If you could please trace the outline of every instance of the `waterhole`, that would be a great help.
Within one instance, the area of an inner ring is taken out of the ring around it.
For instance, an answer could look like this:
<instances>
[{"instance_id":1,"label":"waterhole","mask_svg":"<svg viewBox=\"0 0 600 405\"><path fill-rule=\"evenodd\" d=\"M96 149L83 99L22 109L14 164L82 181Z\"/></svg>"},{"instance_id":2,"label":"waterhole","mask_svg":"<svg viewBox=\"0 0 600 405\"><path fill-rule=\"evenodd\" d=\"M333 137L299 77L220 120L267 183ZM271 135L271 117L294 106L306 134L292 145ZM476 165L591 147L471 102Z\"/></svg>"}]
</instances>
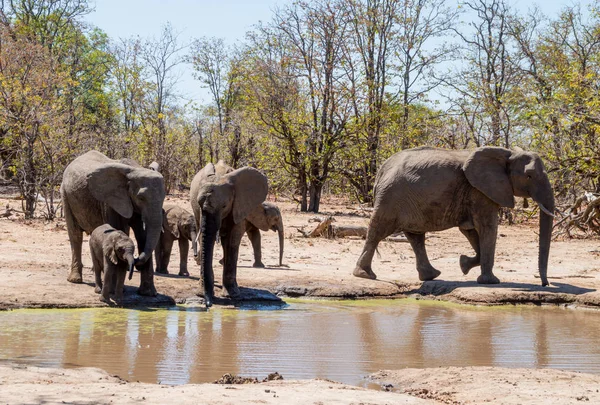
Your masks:
<instances>
[{"instance_id":1,"label":"waterhole","mask_svg":"<svg viewBox=\"0 0 600 405\"><path fill-rule=\"evenodd\" d=\"M488 366L562 369L600 374L600 314L593 311L550 308L510 307L483 308L402 300L394 301L292 303L283 307L264 307L244 309L212 309L208 312L178 307L173 309L143 309L22 310L0 313L0 358L38 366L69 367L85 366L98 367L130 381L170 384L211 382L226 373L262 378L276 370L287 379L323 378L366 387L365 376L380 369L420 368L444 366Z\"/></svg>"}]
</instances>

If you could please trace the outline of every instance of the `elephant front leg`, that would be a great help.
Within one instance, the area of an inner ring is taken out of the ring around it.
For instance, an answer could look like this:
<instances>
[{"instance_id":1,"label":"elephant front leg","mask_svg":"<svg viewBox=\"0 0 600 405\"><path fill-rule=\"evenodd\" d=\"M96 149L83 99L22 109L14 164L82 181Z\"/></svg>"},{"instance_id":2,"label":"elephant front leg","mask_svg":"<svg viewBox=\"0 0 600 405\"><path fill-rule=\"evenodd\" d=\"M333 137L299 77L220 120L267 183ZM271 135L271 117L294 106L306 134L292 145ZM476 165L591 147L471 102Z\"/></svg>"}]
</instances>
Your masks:
<instances>
[{"instance_id":1,"label":"elephant front leg","mask_svg":"<svg viewBox=\"0 0 600 405\"><path fill-rule=\"evenodd\" d=\"M247 233L252 245L254 256L254 260L253 267L260 268L264 268L265 266L262 260L261 243L261 239L260 230L254 226L250 226L250 227L247 231Z\"/></svg>"},{"instance_id":2,"label":"elephant front leg","mask_svg":"<svg viewBox=\"0 0 600 405\"><path fill-rule=\"evenodd\" d=\"M122 268L118 269L117 274L112 275L115 280L115 288L114 297L116 302L120 305L122 305L124 297L124 288L125 278L127 274L127 267Z\"/></svg>"},{"instance_id":3,"label":"elephant front leg","mask_svg":"<svg viewBox=\"0 0 600 405\"><path fill-rule=\"evenodd\" d=\"M465 255L461 255L459 261L460 267L463 274L467 275L472 268L480 265L480 246L479 235L475 229L460 229L461 233L463 233L470 243L476 254L473 258Z\"/></svg>"},{"instance_id":4,"label":"elephant front leg","mask_svg":"<svg viewBox=\"0 0 600 405\"><path fill-rule=\"evenodd\" d=\"M115 265L111 263L108 259L104 259L104 279L101 291L100 300L107 303L110 303L110 299L111 289L114 289Z\"/></svg>"},{"instance_id":5,"label":"elephant front leg","mask_svg":"<svg viewBox=\"0 0 600 405\"><path fill-rule=\"evenodd\" d=\"M162 274L169 274L168 270L168 266L170 261L170 257L172 252L172 248L174 240L162 234L156 249L157 254L155 255L157 263L157 268L156 272Z\"/></svg>"},{"instance_id":6,"label":"elephant front leg","mask_svg":"<svg viewBox=\"0 0 600 405\"><path fill-rule=\"evenodd\" d=\"M180 265L179 276L189 276L189 273L187 269L188 257L189 252L190 248L188 239L182 237L179 239L180 261Z\"/></svg>"},{"instance_id":7,"label":"elephant front leg","mask_svg":"<svg viewBox=\"0 0 600 405\"><path fill-rule=\"evenodd\" d=\"M225 296L235 299L239 297L240 293L237 281L237 264L239 253L239 246L244 232L243 223L242 224L234 225L232 229L221 238L224 252L223 281L223 285L225 292Z\"/></svg>"},{"instance_id":8,"label":"elephant front leg","mask_svg":"<svg viewBox=\"0 0 600 405\"><path fill-rule=\"evenodd\" d=\"M476 281L480 284L497 284L501 282L493 273L494 260L497 235L498 216L497 213L491 219L489 224L480 225L477 231L479 235L481 263L481 274Z\"/></svg>"},{"instance_id":9,"label":"elephant front leg","mask_svg":"<svg viewBox=\"0 0 600 405\"><path fill-rule=\"evenodd\" d=\"M425 233L412 233L404 231L405 234L411 245L416 257L416 265L420 281L426 281L433 280L439 276L441 272L433 267L430 263L427 254L425 246Z\"/></svg>"}]
</instances>

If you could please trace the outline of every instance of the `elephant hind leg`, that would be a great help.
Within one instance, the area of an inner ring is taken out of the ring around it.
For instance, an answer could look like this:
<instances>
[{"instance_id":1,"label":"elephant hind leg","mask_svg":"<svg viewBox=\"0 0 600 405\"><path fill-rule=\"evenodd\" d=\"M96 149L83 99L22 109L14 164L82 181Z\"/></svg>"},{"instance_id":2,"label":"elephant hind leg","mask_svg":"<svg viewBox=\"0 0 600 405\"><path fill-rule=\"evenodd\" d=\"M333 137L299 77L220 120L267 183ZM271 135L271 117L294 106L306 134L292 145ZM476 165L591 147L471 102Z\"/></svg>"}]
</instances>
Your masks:
<instances>
[{"instance_id":1,"label":"elephant hind leg","mask_svg":"<svg viewBox=\"0 0 600 405\"><path fill-rule=\"evenodd\" d=\"M394 232L393 228L389 226L390 222L383 221L379 221L376 216L374 216L369 226L365 243L363 250L358 260L355 268L353 272L354 276L361 278L371 279L375 280L377 277L372 268L372 259L379 243L386 237L390 235Z\"/></svg>"},{"instance_id":2,"label":"elephant hind leg","mask_svg":"<svg viewBox=\"0 0 600 405\"><path fill-rule=\"evenodd\" d=\"M416 264L419 275L419 279L422 281L428 281L436 278L442 273L430 264L426 251L425 244L425 233L412 233L404 231L405 234L411 245L416 257Z\"/></svg>"},{"instance_id":3,"label":"elephant hind leg","mask_svg":"<svg viewBox=\"0 0 600 405\"><path fill-rule=\"evenodd\" d=\"M82 272L82 253L83 231L78 224L69 206L67 198L63 194L63 200L65 217L72 254L72 259L70 273L67 280L72 283L83 283Z\"/></svg>"},{"instance_id":4,"label":"elephant hind leg","mask_svg":"<svg viewBox=\"0 0 600 405\"><path fill-rule=\"evenodd\" d=\"M480 265L480 250L479 235L475 229L460 229L461 233L466 237L475 251L476 255L474 257L470 257L465 255L461 255L459 261L462 273L467 275L471 269Z\"/></svg>"}]
</instances>

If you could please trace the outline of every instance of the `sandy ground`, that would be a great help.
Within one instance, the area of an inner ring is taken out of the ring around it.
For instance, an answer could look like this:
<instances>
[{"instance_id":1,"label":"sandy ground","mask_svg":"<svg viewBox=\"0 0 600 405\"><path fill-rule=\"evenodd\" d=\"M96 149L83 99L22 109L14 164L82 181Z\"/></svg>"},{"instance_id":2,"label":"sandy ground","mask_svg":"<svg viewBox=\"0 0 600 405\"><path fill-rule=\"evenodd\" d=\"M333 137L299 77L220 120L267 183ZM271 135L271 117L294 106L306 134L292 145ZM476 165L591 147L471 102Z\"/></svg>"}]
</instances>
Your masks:
<instances>
[{"instance_id":1,"label":"sandy ground","mask_svg":"<svg viewBox=\"0 0 600 405\"><path fill-rule=\"evenodd\" d=\"M460 254L473 254L470 245L457 229L429 234L427 242L428 254L433 265L443 273L436 281L419 282L413 252L408 243L383 241L372 265L379 280L364 280L351 275L364 243L362 239L345 239L305 238L297 229L303 227L311 230L316 224L308 221L316 215L298 212L295 203L280 203L286 229L284 267L277 267L278 240L275 232L263 233L263 261L268 267L264 269L252 268L253 258L251 246L246 236L242 242L238 267L238 281L246 298L309 297L332 298L352 298L417 296L474 304L542 303L578 305L600 307L600 239L560 240L552 243L548 273L551 286L542 288L537 273L537 228L535 220L526 225L500 226L494 271L503 283L493 286L478 285L475 281L480 269L475 267L467 277L461 273L458 263ZM87 236L83 238L84 284L74 285L66 281L71 255L68 237L63 220L46 223L42 220L25 221L19 214L0 219L0 278L4 287L0 299L0 309L31 307L87 307L104 305L93 291L93 276ZM139 304L148 305L199 302L199 268L190 253L188 266L191 278L177 277L179 258L178 248L174 246L170 267L171 275L154 277L159 296L153 299L137 296L134 291L140 280L137 272L132 281L127 281L126 305ZM337 224L368 225L368 212L350 209L343 203L327 203L319 216L334 215ZM220 283L220 266L216 263L221 256L221 248L215 248L215 282ZM182 198L168 197L170 201L187 208L189 203ZM7 203L16 208L21 204L14 200L0 199L0 207ZM222 291L216 287L217 296Z\"/></svg>"},{"instance_id":2,"label":"sandy ground","mask_svg":"<svg viewBox=\"0 0 600 405\"><path fill-rule=\"evenodd\" d=\"M442 404L461 405L484 404L523 405L542 405L595 404L600 403L600 376L546 369L540 370L495 368L487 367L416 369L377 372L372 378L382 384L382 391L363 389L325 380L273 381L257 384L231 385L205 384L192 384L174 386L128 382L95 368L62 369L33 367L14 364L2 364L0 368L0 402L4 404L107 404L111 403L126 404L140 403L151 404L177 403L182 404L315 404Z\"/></svg>"},{"instance_id":3,"label":"sandy ground","mask_svg":"<svg viewBox=\"0 0 600 405\"><path fill-rule=\"evenodd\" d=\"M331 404L339 405L348 404L434 404L438 402L404 394L368 390L323 380L278 381L256 384L232 385L208 384L191 384L180 386L173 386L127 382L96 368L62 369L30 367L9 364L0 366L0 403L5 404L128 404L211 404L218 405L233 404L237 405L254 404L306 405Z\"/></svg>"},{"instance_id":4,"label":"sandy ground","mask_svg":"<svg viewBox=\"0 0 600 405\"><path fill-rule=\"evenodd\" d=\"M479 272L477 268L465 277L457 266L460 253L472 254L468 243L457 229L430 234L427 242L431 263L443 273L437 281L419 282L415 268L414 255L408 243L383 241L373 264L378 280L366 280L353 277L351 273L364 244L361 239L307 239L296 230L301 227L312 228L314 214L300 213L294 203L278 203L282 210L286 228L284 267L277 267L278 241L275 232L263 233L263 259L267 269L252 269L252 251L248 239L243 239L238 268L238 282L247 298L286 299L284 297L353 298L422 296L426 298L484 305L512 303L553 304L592 307L600 307L600 240L558 240L552 244L549 268L550 287L541 287L537 272L537 223L500 227L494 272L503 282L495 286L480 286L475 281ZM541 404L600 403L600 376L549 370L514 370L494 368L443 368L416 370L381 371L373 378L394 392L365 390L321 380L297 381L274 381L257 385L229 386L207 384L170 387L150 384L129 383L95 369L44 369L4 363L0 368L0 403L164 403L176 400L180 403L247 404L395 404L424 403L447 404ZM84 240L84 284L74 285L66 281L70 259L70 248L63 220L47 223L42 220L25 221L19 214L0 219L0 309L104 306L94 292L87 236ZM126 286L126 305L157 305L179 303L199 303L199 270L190 254L189 267L192 277L156 276L155 281L159 296L152 299L137 296L138 274ZM348 208L347 203L330 201L324 204L321 216L334 215L338 224L368 225L368 212ZM175 247L169 270L178 272L179 256ZM0 203L19 209L19 202L4 195ZM188 208L188 203L183 198L169 197L171 201ZM220 281L220 270L215 267L216 279ZM215 249L217 261L221 250Z\"/></svg>"},{"instance_id":5,"label":"sandy ground","mask_svg":"<svg viewBox=\"0 0 600 405\"><path fill-rule=\"evenodd\" d=\"M387 389L397 392L405 393L447 404L465 405L490 403L494 404L513 405L555 404L560 405L589 403L594 404L600 403L600 376L549 369L538 370L483 367L446 367L431 369L407 369L392 371L381 371L373 376L374 380L381 382Z\"/></svg>"}]
</instances>

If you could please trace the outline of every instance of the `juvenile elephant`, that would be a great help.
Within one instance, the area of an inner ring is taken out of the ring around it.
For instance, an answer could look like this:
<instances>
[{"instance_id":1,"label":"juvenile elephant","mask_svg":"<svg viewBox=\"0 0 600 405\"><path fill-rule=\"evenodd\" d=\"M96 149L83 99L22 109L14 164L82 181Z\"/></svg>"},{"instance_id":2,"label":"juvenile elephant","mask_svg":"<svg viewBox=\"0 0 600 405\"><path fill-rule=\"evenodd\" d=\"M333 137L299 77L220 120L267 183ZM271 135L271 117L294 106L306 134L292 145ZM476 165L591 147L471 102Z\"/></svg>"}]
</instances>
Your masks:
<instances>
[{"instance_id":1,"label":"juvenile elephant","mask_svg":"<svg viewBox=\"0 0 600 405\"><path fill-rule=\"evenodd\" d=\"M155 252L155 257L157 264L157 273L168 274L168 268L173 244L176 239L178 241L180 252L180 265L179 276L189 276L187 266L189 247L189 241L191 241L195 257L197 254L197 231L196 222L193 215L188 211L176 205L166 203L163 207L164 212L163 221L163 229L157 246Z\"/></svg>"},{"instance_id":2,"label":"juvenile elephant","mask_svg":"<svg viewBox=\"0 0 600 405\"><path fill-rule=\"evenodd\" d=\"M105 223L128 234L130 227L133 229L138 246L138 260L135 265L141 270L141 281L138 294L152 296L156 295L153 277L153 270L151 255L157 244L162 230L162 207L165 196L163 176L159 173L143 167L125 164L111 159L96 151L90 151L76 158L65 169L61 186L61 193L72 254L72 263L68 281L75 283L82 283L82 273L81 250L84 231L89 234L97 227Z\"/></svg>"},{"instance_id":3,"label":"juvenile elephant","mask_svg":"<svg viewBox=\"0 0 600 405\"><path fill-rule=\"evenodd\" d=\"M134 243L124 232L117 230L108 224L104 224L96 228L92 233L89 241L90 249L95 277L95 292L100 294L100 300L109 303L111 293L115 294L115 301L120 304L123 299L123 290L126 274L132 272L135 261L134 258L134 252L135 248ZM102 280L102 273L104 273L104 280Z\"/></svg>"},{"instance_id":4,"label":"juvenile elephant","mask_svg":"<svg viewBox=\"0 0 600 405\"><path fill-rule=\"evenodd\" d=\"M232 171L221 176L217 175L214 163L210 163L197 173L191 183L190 196L191 203L197 227L200 231L201 241L200 257L201 275L203 283L204 294L207 307L211 306L214 298L214 274L212 265L214 245L219 232L224 253L223 276L223 286L227 295L233 298L240 296L236 278L240 242L245 230L245 218L260 204L265 200L268 189L267 178L255 168L245 167Z\"/></svg>"},{"instance_id":5,"label":"juvenile elephant","mask_svg":"<svg viewBox=\"0 0 600 405\"><path fill-rule=\"evenodd\" d=\"M523 151L514 151L497 147L483 147L470 151L445 150L424 147L403 151L395 154L386 160L377 174L374 189L374 210L368 229L366 242L353 274L358 277L376 279L371 267L374 251L381 240L395 232L404 231L415 253L417 270L422 281L435 279L440 273L429 262L425 247L425 232L444 230L453 227L458 227L468 240L475 251L475 257L460 256L460 266L463 273L467 274L471 268L481 265L481 273L476 282L483 284L499 283L499 279L492 272L495 253L499 207L514 207L514 196L532 198L540 206L539 255L539 271L543 287L548 285L547 268L554 210L555 206L553 192L542 161L537 154Z\"/></svg>"},{"instance_id":6,"label":"juvenile elephant","mask_svg":"<svg viewBox=\"0 0 600 405\"><path fill-rule=\"evenodd\" d=\"M249 214L246 220L246 232L252 244L254 256L254 262L253 267L266 267L262 262L261 241L260 229L265 232L270 230L278 232L279 242L279 266L282 266L282 262L284 247L284 233L283 222L280 210L276 205L268 202L263 202Z\"/></svg>"}]
</instances>

